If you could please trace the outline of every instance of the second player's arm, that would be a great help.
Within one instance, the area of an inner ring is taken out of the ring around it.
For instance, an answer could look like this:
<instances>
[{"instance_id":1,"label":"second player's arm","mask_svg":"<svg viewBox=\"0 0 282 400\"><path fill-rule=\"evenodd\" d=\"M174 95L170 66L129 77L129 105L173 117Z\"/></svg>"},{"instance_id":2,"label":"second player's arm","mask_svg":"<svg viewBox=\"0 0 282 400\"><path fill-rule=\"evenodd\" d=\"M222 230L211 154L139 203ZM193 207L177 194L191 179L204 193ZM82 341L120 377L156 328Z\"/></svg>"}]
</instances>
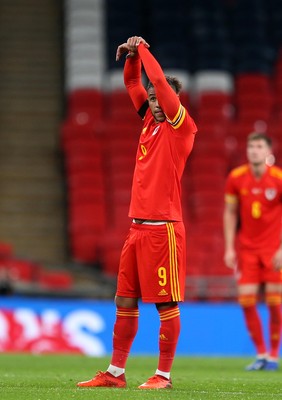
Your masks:
<instances>
[{"instance_id":1,"label":"second player's arm","mask_svg":"<svg viewBox=\"0 0 282 400\"><path fill-rule=\"evenodd\" d=\"M280 246L275 253L273 259L273 263L274 269L278 270L282 270L282 231L281 233L281 237Z\"/></svg>"},{"instance_id":2,"label":"second player's arm","mask_svg":"<svg viewBox=\"0 0 282 400\"><path fill-rule=\"evenodd\" d=\"M237 258L236 254L235 245L236 232L238 220L238 206L237 202L226 202L223 215L223 227L225 247L224 257L224 261L227 267L235 269L237 264Z\"/></svg>"}]
</instances>

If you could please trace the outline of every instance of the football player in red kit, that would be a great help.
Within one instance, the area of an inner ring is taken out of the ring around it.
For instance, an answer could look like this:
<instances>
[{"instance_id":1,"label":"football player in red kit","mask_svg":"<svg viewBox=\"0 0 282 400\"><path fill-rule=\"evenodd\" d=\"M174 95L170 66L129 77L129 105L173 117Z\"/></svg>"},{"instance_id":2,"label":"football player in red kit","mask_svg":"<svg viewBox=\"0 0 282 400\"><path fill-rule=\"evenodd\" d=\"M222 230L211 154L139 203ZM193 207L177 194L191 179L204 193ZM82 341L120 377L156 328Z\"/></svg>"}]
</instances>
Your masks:
<instances>
[{"instance_id":1,"label":"football player in red kit","mask_svg":"<svg viewBox=\"0 0 282 400\"><path fill-rule=\"evenodd\" d=\"M184 300L186 268L186 248L185 231L182 219L180 183L186 161L193 147L196 127L188 112L180 102L179 95L181 84L175 77L165 76L161 67L148 48L146 40L134 35L117 48L117 61L125 53L127 53L124 69L124 82L136 110L144 122L139 141L136 157L136 162L133 179L129 216L133 221L121 254L116 295L116 319L113 335L113 350L111 362L106 372L100 372L89 381L78 383L79 387L126 387L125 370L127 359L138 328L138 300L156 305L160 320L159 343L159 360L155 375L139 386L139 389L167 389L172 387L170 374L180 331L180 314L178 303ZM143 85L141 78L142 66L149 80L146 90Z\"/></svg>"},{"instance_id":2,"label":"football player in red kit","mask_svg":"<svg viewBox=\"0 0 282 400\"><path fill-rule=\"evenodd\" d=\"M224 220L225 250L225 264L231 268L238 268L238 299L243 311L246 324L248 331L256 349L257 356L255 361L245 369L250 371L259 370L278 370L278 363L282 324L281 313L282 263L281 229L282 207L282 170L275 166L268 166L266 160L271 154L271 140L265 134L253 133L247 137L247 152L248 164L236 168L229 174L226 185ZM264 286L265 301L269 312L269 326L270 348L268 349L265 342L261 320L256 308L260 287ZM239 228L238 235L239 243L238 255L235 249L235 239L239 221Z\"/></svg>"}]
</instances>

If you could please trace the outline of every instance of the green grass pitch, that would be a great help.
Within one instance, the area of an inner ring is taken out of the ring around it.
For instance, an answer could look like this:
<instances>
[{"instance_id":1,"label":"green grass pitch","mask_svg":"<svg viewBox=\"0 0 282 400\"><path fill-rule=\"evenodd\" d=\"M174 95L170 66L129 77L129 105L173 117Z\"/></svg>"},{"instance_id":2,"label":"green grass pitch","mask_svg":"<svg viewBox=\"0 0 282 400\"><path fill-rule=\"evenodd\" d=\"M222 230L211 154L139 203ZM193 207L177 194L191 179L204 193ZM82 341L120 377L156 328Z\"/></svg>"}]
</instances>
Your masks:
<instances>
[{"instance_id":1,"label":"green grass pitch","mask_svg":"<svg viewBox=\"0 0 282 400\"><path fill-rule=\"evenodd\" d=\"M257 400L282 399L282 372L269 372L265 371L251 372L244 372L244 366L252 360L244 358L230 358L176 357L172 372L173 390L140 390L136 388L155 372L157 362L157 357L147 357L131 356L128 361L126 374L128 385L127 389L120 389L100 388L96 389L84 388L76 388L76 381L90 379L97 370L105 370L109 362L109 358L94 358L77 355L38 355L16 354L0 354L0 400L7 400L97 400L113 400L117 399L132 400L144 399L161 400L183 400L213 400L227 399Z\"/></svg>"}]
</instances>

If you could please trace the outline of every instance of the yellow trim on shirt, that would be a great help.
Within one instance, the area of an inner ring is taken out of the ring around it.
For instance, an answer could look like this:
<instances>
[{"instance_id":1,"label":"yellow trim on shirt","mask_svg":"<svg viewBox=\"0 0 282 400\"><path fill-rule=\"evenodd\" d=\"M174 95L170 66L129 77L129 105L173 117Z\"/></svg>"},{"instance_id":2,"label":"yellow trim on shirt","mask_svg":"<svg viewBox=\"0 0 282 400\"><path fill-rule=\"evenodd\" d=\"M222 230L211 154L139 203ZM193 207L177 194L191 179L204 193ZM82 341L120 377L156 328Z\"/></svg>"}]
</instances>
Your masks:
<instances>
[{"instance_id":1,"label":"yellow trim on shirt","mask_svg":"<svg viewBox=\"0 0 282 400\"><path fill-rule=\"evenodd\" d=\"M168 118L167 117L167 121L171 124L174 129L178 129L182 124L185 118L186 113L186 109L180 104L178 111L176 115L173 120L171 120Z\"/></svg>"},{"instance_id":2,"label":"yellow trim on shirt","mask_svg":"<svg viewBox=\"0 0 282 400\"><path fill-rule=\"evenodd\" d=\"M281 180L282 180L282 171L279 167L275 166L271 166L273 167L270 167L269 172L270 175Z\"/></svg>"},{"instance_id":3,"label":"yellow trim on shirt","mask_svg":"<svg viewBox=\"0 0 282 400\"><path fill-rule=\"evenodd\" d=\"M244 165L238 167L232 170L230 174L233 177L237 177L245 174L249 169L249 168L248 164L244 164Z\"/></svg>"},{"instance_id":4,"label":"yellow trim on shirt","mask_svg":"<svg viewBox=\"0 0 282 400\"><path fill-rule=\"evenodd\" d=\"M236 195L229 194L225 194L225 202L229 204L236 204L238 201L238 199Z\"/></svg>"}]
</instances>

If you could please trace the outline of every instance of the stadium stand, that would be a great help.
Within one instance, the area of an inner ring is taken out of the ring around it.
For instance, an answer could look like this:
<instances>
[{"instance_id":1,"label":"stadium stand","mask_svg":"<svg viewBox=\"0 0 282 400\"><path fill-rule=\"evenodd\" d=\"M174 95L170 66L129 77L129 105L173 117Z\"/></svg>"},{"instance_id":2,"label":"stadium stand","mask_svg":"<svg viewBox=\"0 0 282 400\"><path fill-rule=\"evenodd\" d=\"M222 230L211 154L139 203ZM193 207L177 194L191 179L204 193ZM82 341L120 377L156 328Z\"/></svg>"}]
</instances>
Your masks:
<instances>
[{"instance_id":1,"label":"stadium stand","mask_svg":"<svg viewBox=\"0 0 282 400\"><path fill-rule=\"evenodd\" d=\"M234 279L222 263L223 241L221 225L225 177L230 169L245 161L245 138L250 131L267 131L273 139L275 161L282 166L281 122L282 116L282 5L280 0L180 0L174 4L165 0L65 0L64 5L64 53L65 115L61 128L60 141L48 134L54 130L59 107L52 99L59 99L60 84L57 76L59 51L57 47L58 37L51 31L60 26L55 3L46 1L39 11L36 0L25 2L2 0L5 7L1 28L9 32L10 42L6 47L6 33L0 36L5 62L0 64L2 99L1 115L3 124L1 131L1 236L14 239L17 249L43 260L62 262L65 238L62 217L65 204L60 191L66 190L66 228L69 260L90 269L94 265L100 265L105 276L116 278L120 251L130 222L127 216L138 131L142 127L125 90L123 82L123 64L115 61L116 46L133 34L140 34L146 38L167 74L178 76L183 84L182 101L196 120L199 130L194 148L183 177L183 199L184 217L187 228L187 299L231 299L234 294ZM45 268L44 262L35 262L16 256L11 245L3 243L0 247L0 277L7 274L26 288L36 284L43 290L68 290L73 284L70 274ZM61 184L57 158L49 155L57 151L58 143L62 152L65 183ZM6 115L10 104L14 107L10 117ZM37 63L27 61L27 55L37 59Z\"/></svg>"},{"instance_id":2,"label":"stadium stand","mask_svg":"<svg viewBox=\"0 0 282 400\"><path fill-rule=\"evenodd\" d=\"M3 294L4 288L9 289L9 292L4 294L20 293L25 294L34 293L43 294L61 291L70 291L73 287L73 278L70 272L62 269L51 270L43 264L27 259L22 259L18 257L11 251L8 253L1 253L0 260L0 293ZM1 248L3 247L1 243Z\"/></svg>"},{"instance_id":3,"label":"stadium stand","mask_svg":"<svg viewBox=\"0 0 282 400\"><path fill-rule=\"evenodd\" d=\"M281 112L282 104L282 58L280 53L282 8L278 0L218 1L193 0L188 2L181 0L175 5L171 19L171 2L158 0L130 2L126 0L88 1L71 0L66 10L67 15L66 46L67 51L66 68L67 80L68 116L62 130L62 145L65 151L67 180L69 184L69 216L73 215L73 204L82 203L77 219L83 225L91 213L96 216L87 233L79 233L76 238L84 248L79 260L87 263L95 260L96 254L94 250L95 244L106 275L116 276L120 250L130 222L127 217L130 188L137 138L135 134L141 126L124 89L121 65L115 62L116 46L134 33L142 34L150 43L166 73L178 75L184 84L183 101L195 119L199 129L194 148L183 178L183 193L184 217L188 227L187 293L189 298L232 298L234 294L234 278L222 263L223 241L221 225L225 178L229 170L245 160L245 137L251 131L268 131L273 138L276 158L279 162ZM71 193L78 181L90 178L80 193ZM81 144L73 138L73 148L82 152L78 155L72 149L72 135L79 135L85 142L85 155ZM97 171L91 177L77 170ZM90 141L99 143L100 148L91 149ZM94 209L94 204L103 204L103 210ZM90 14L98 24L90 24ZM77 250L72 250L72 256L77 258Z\"/></svg>"}]
</instances>

